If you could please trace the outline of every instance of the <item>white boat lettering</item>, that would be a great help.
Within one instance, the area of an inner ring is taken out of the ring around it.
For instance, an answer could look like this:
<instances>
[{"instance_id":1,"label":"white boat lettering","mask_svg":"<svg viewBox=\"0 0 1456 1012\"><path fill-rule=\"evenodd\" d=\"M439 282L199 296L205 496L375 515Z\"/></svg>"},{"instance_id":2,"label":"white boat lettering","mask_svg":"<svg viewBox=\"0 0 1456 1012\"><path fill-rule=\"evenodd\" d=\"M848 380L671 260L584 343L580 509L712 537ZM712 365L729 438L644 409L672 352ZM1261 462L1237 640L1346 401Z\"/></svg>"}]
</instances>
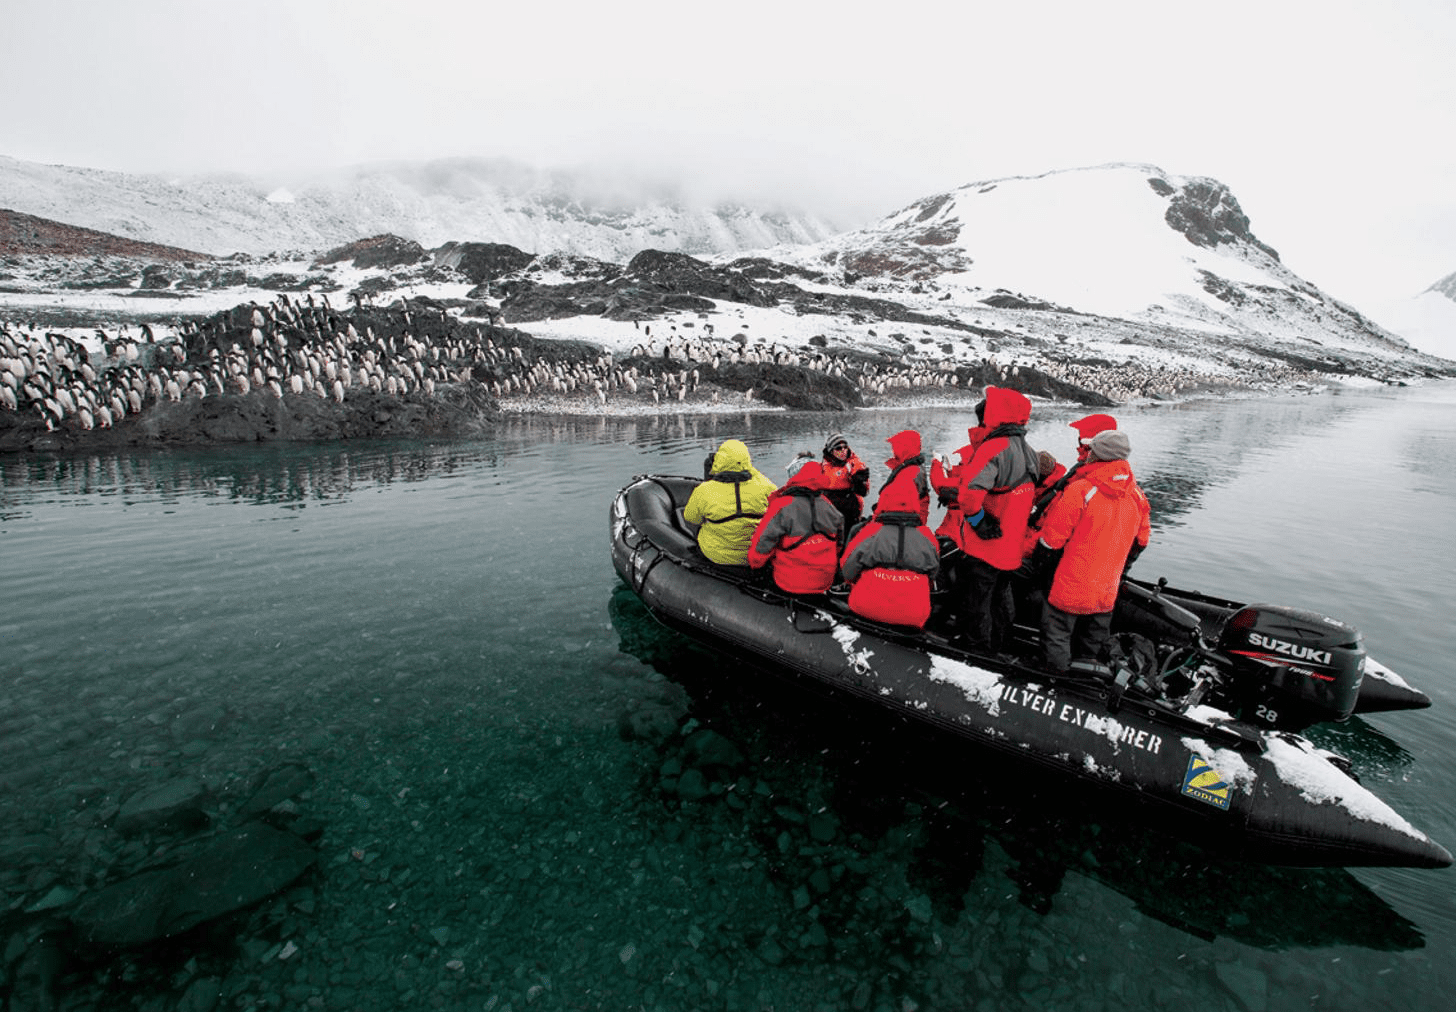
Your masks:
<instances>
[{"instance_id":1,"label":"white boat lettering","mask_svg":"<svg viewBox=\"0 0 1456 1012\"><path fill-rule=\"evenodd\" d=\"M1056 706L1056 700L1032 689L1013 685L1005 685L1002 691L1002 698L1008 701L1042 714L1052 714Z\"/></svg>"},{"instance_id":2,"label":"white boat lettering","mask_svg":"<svg viewBox=\"0 0 1456 1012\"><path fill-rule=\"evenodd\" d=\"M1106 738L1118 745L1126 745L1151 754L1160 754L1163 742L1161 736L1148 730L1125 725L1094 710L1088 710L1071 703L1060 702L1051 694L1020 686L1004 685L1001 694L1002 699L1036 713L1051 717Z\"/></svg>"},{"instance_id":3,"label":"white boat lettering","mask_svg":"<svg viewBox=\"0 0 1456 1012\"><path fill-rule=\"evenodd\" d=\"M1249 637L1250 645L1267 649L1278 654L1319 664L1330 664L1332 660L1332 652L1292 643L1267 636L1257 632L1250 632Z\"/></svg>"},{"instance_id":4,"label":"white boat lettering","mask_svg":"<svg viewBox=\"0 0 1456 1012\"><path fill-rule=\"evenodd\" d=\"M1137 729L1129 727L1124 727L1120 741L1130 744L1134 747L1155 754L1159 753L1162 741L1161 737L1143 729Z\"/></svg>"}]
</instances>

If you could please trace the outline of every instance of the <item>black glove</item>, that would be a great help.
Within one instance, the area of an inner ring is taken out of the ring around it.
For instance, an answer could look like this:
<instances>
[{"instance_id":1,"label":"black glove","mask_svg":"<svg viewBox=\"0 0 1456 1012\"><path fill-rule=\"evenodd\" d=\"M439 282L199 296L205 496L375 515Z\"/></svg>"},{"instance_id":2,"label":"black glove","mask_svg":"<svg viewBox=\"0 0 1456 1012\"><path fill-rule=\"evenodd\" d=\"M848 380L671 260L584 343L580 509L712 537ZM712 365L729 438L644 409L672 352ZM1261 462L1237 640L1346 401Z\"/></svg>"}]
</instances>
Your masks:
<instances>
[{"instance_id":1,"label":"black glove","mask_svg":"<svg viewBox=\"0 0 1456 1012\"><path fill-rule=\"evenodd\" d=\"M1001 537L1003 532L999 521L995 516L988 513L983 509L979 515L979 520L973 522L968 519L975 534L983 540L995 540Z\"/></svg>"},{"instance_id":2,"label":"black glove","mask_svg":"<svg viewBox=\"0 0 1456 1012\"><path fill-rule=\"evenodd\" d=\"M1126 574L1136 560L1144 550L1146 546L1139 543L1135 540L1130 549L1123 568L1123 573Z\"/></svg>"},{"instance_id":3,"label":"black glove","mask_svg":"<svg viewBox=\"0 0 1456 1012\"><path fill-rule=\"evenodd\" d=\"M952 488L949 487L937 490L937 498L938 504L942 507L948 507L954 504L958 503L958 498L959 492L958 488Z\"/></svg>"},{"instance_id":4,"label":"black glove","mask_svg":"<svg viewBox=\"0 0 1456 1012\"><path fill-rule=\"evenodd\" d=\"M1028 567L1033 581L1039 585L1049 585L1060 563L1063 551L1059 549L1053 549L1038 541L1028 561Z\"/></svg>"},{"instance_id":5,"label":"black glove","mask_svg":"<svg viewBox=\"0 0 1456 1012\"><path fill-rule=\"evenodd\" d=\"M869 491L870 476L867 469L853 474L850 479L850 487L856 494L862 496Z\"/></svg>"},{"instance_id":6,"label":"black glove","mask_svg":"<svg viewBox=\"0 0 1456 1012\"><path fill-rule=\"evenodd\" d=\"M715 457L715 453L710 453L704 458L703 467L703 475L705 480L708 479L712 472L712 465Z\"/></svg>"}]
</instances>

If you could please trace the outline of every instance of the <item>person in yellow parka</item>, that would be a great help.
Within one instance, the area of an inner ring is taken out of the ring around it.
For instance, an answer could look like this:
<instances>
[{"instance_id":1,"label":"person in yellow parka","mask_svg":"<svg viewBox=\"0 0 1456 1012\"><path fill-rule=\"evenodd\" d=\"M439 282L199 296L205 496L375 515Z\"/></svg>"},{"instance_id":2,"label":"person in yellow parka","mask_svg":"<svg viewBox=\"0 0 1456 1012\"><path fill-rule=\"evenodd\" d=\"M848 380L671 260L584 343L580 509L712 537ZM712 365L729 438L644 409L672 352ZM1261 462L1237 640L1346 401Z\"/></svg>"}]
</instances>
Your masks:
<instances>
[{"instance_id":1,"label":"person in yellow parka","mask_svg":"<svg viewBox=\"0 0 1456 1012\"><path fill-rule=\"evenodd\" d=\"M722 443L708 464L705 481L694 490L684 508L684 518L687 523L699 526L697 537L698 547L710 561L724 565L747 565L747 556L757 524L766 511L768 496L778 487L753 467L748 449L741 440L729 439Z\"/></svg>"}]
</instances>

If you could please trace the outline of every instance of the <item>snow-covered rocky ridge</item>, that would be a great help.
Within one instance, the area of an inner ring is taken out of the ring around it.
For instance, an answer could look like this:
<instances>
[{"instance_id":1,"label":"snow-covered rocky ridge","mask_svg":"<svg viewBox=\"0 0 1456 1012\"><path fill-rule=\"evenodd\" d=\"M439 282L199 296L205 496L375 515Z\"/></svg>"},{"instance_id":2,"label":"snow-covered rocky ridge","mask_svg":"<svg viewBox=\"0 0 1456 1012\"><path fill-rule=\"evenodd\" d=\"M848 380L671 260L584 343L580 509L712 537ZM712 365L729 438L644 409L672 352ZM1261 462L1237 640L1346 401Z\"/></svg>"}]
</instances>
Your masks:
<instances>
[{"instance_id":1,"label":"snow-covered rocky ridge","mask_svg":"<svg viewBox=\"0 0 1456 1012\"><path fill-rule=\"evenodd\" d=\"M550 410L552 393L573 393L587 410L631 406L633 394L647 411L674 399L681 410L743 402L765 377L728 376L719 367L777 365L817 370L855 385L835 402L872 404L905 393L931 397L986 382L1018 383L1031 394L1099 403L1367 382L1401 383L1456 375L1456 363L1422 353L1290 272L1254 233L1233 195L1213 179L1174 177L1150 166L1115 165L981 183L925 198L865 229L810 243L692 257L661 242L620 260L469 238L467 232L430 249L406 236L378 235L330 249L210 257L172 248L124 254L90 234L31 217L0 214L0 317L17 329L58 330L86 344L140 321L159 339L196 330L196 321L235 307L292 301L265 316L283 327L301 305L328 298L327 319L306 342L342 332L349 316L388 308L425 309L449 334L455 354L473 355L463 342L576 339L618 356L575 377L521 374L514 388L502 372L487 395ZM653 389L618 375L633 360L652 363Z\"/></svg>"},{"instance_id":2,"label":"snow-covered rocky ridge","mask_svg":"<svg viewBox=\"0 0 1456 1012\"><path fill-rule=\"evenodd\" d=\"M949 305L1020 307L1047 323L1059 316L1075 329L1078 316L1113 322L1150 340L1163 333L1176 344L1205 343L1214 354L1236 357L1253 345L1265 356L1334 360L1346 356L1400 359L1414 351L1406 341L1286 269L1275 250L1255 236L1234 195L1216 179L1172 176L1153 166L1120 164L975 183L925 198L865 229L792 250L767 254L884 293L926 294Z\"/></svg>"},{"instance_id":3,"label":"snow-covered rocky ridge","mask_svg":"<svg viewBox=\"0 0 1456 1012\"><path fill-rule=\"evenodd\" d=\"M455 239L501 242L532 250L564 252L623 261L644 247L677 250L698 255L820 240L838 230L834 223L790 209L751 208L735 203L703 203L675 193L649 192L602 178L537 170L506 161L458 158L423 162L372 164L287 180L230 174L176 178L26 162L0 155L0 207L133 239L219 255L237 252L259 255L290 249L321 250L375 234L392 233L430 247Z\"/></svg>"}]
</instances>

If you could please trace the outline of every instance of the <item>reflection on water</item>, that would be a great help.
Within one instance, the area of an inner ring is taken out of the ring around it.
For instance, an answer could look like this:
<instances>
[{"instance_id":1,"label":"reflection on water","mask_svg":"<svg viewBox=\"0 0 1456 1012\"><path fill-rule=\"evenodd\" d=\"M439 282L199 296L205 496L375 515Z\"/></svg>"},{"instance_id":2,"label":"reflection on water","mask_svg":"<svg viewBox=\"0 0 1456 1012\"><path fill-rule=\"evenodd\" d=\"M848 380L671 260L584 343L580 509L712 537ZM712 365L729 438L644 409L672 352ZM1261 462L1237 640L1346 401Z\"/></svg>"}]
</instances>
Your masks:
<instances>
[{"instance_id":1,"label":"reflection on water","mask_svg":"<svg viewBox=\"0 0 1456 1012\"><path fill-rule=\"evenodd\" d=\"M1282 870L1235 864L1101 811L1061 788L984 767L963 751L724 661L654 624L611 572L604 527L610 496L636 472L692 473L721 438L744 437L766 474L841 429L882 479L887 434L913 425L934 450L961 446L969 414L929 410L837 416L508 419L493 438L476 442L278 446L0 461L0 546L6 569L0 629L0 992L21 1008L65 994L63 1008L659 1009L1166 1008L1445 1007L1456 943L1456 909L1431 872ZM1140 570L1212 592L1308 604L1361 625L1375 654L1437 698L1434 710L1319 729L1320 743L1350 756L1366 782L1444 843L1456 838L1455 687L1439 659L1451 655L1452 545L1350 536L1342 496L1312 496L1295 481L1350 491L1351 516L1377 500L1396 529L1449 527L1449 476L1420 473L1420 459L1379 440L1438 454L1455 430L1449 395L1380 394L1119 412L1159 525ZM179 939L138 942L108 953L83 938L131 932L217 898L168 876L262 823L282 835L258 837L280 879L293 874L287 840L305 840L316 861L269 892L268 898L216 916ZM1074 411L1034 419L1031 442L1070 460ZM165 882L173 907L121 907L129 888Z\"/></svg>"},{"instance_id":2,"label":"reflection on water","mask_svg":"<svg viewBox=\"0 0 1456 1012\"><path fill-rule=\"evenodd\" d=\"M462 456L457 449L409 447L362 452L341 447L333 452L299 459L287 450L244 450L204 457L161 454L133 457L83 456L28 460L0 471L1 486L48 486L59 497L114 496L148 496L171 502L181 496L204 496L262 504L346 499L357 486L419 481L454 473L468 463L499 464L492 454Z\"/></svg>"}]
</instances>

